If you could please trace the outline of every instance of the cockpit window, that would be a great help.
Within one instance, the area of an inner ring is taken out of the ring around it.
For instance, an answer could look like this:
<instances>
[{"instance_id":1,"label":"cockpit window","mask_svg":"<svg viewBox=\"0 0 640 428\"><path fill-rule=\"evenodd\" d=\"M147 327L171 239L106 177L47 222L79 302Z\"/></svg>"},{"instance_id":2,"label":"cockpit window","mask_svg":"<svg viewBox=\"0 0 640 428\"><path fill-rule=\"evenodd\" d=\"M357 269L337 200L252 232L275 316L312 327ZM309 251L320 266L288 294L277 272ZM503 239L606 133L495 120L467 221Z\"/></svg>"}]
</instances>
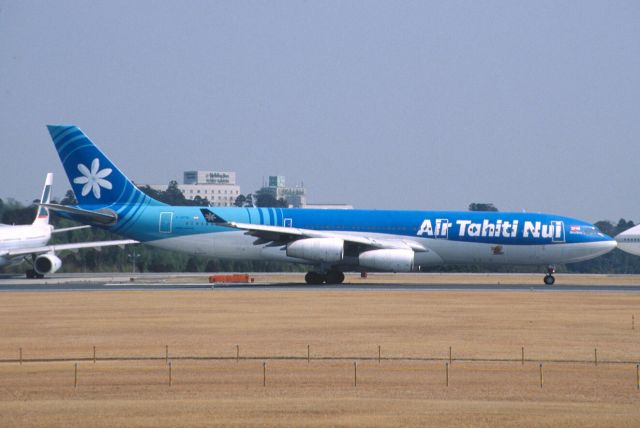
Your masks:
<instances>
[{"instance_id":1,"label":"cockpit window","mask_svg":"<svg viewBox=\"0 0 640 428\"><path fill-rule=\"evenodd\" d=\"M586 235L592 235L601 234L601 232L597 227L593 226L581 226L581 231Z\"/></svg>"}]
</instances>

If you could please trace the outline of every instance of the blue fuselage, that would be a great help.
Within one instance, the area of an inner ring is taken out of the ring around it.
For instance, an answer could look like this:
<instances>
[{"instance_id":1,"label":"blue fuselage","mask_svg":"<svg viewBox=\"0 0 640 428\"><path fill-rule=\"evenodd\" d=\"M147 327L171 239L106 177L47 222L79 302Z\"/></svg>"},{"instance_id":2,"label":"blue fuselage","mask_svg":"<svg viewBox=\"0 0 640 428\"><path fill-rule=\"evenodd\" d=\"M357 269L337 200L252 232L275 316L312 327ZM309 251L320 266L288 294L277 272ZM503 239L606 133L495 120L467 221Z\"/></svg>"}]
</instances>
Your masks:
<instances>
[{"instance_id":1,"label":"blue fuselage","mask_svg":"<svg viewBox=\"0 0 640 428\"><path fill-rule=\"evenodd\" d=\"M431 250L425 253L416 253L415 266L422 266L451 263L518 264L551 264L577 262L598 256L615 248L615 241L588 222L566 217L547 214L499 212L409 211L289 209L279 208L209 208L228 222L295 228L339 234L371 237L375 239L415 243ZM113 206L114 211L126 214L125 218L109 228L115 233L160 247L220 258L277 260L307 263L287 256L283 247L256 238L243 231L206 221L200 207L177 207L162 205ZM345 259L345 265L353 264L353 260Z\"/></svg>"}]
</instances>

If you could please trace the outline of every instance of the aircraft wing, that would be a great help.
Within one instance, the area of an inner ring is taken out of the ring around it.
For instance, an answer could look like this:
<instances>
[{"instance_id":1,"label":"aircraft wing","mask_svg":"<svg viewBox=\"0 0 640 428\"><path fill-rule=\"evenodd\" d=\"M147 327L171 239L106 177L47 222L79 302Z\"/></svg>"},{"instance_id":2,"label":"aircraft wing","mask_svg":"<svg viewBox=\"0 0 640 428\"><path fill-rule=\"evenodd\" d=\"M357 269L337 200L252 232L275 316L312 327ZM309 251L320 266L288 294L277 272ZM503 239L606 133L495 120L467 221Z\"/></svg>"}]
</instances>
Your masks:
<instances>
[{"instance_id":1,"label":"aircraft wing","mask_svg":"<svg viewBox=\"0 0 640 428\"><path fill-rule=\"evenodd\" d=\"M70 231L83 229L92 227L89 225L84 225L82 226L76 226L64 228L54 229L50 232L55 233L68 232Z\"/></svg>"},{"instance_id":2,"label":"aircraft wing","mask_svg":"<svg viewBox=\"0 0 640 428\"><path fill-rule=\"evenodd\" d=\"M9 258L24 255L47 253L68 250L78 250L84 248L99 248L99 247L134 244L138 243L138 241L132 240L112 240L110 241L101 241L85 242L61 244L48 245L40 247L9 250L5 252L0 253L0 256L4 256Z\"/></svg>"},{"instance_id":3,"label":"aircraft wing","mask_svg":"<svg viewBox=\"0 0 640 428\"><path fill-rule=\"evenodd\" d=\"M289 227L262 225L250 224L231 222L220 222L219 225L242 230L246 230L248 234L268 241L284 243L299 239L310 238L338 238L348 243L354 244L377 249L411 249L416 252L425 252L426 248L418 243L408 239L382 239L331 231L322 231Z\"/></svg>"}]
</instances>

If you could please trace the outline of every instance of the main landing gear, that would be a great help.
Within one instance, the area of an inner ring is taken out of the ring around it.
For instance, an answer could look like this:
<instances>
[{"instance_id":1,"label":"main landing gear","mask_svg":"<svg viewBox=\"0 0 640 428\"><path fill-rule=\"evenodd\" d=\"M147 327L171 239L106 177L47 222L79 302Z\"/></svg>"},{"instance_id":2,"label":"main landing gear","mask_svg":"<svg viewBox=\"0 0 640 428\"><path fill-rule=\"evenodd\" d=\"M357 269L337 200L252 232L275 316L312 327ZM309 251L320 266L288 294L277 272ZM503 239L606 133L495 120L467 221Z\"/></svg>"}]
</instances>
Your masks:
<instances>
[{"instance_id":1,"label":"main landing gear","mask_svg":"<svg viewBox=\"0 0 640 428\"><path fill-rule=\"evenodd\" d=\"M555 273L555 266L548 266L547 270L547 274L544 278L544 283L547 285L553 285L555 282L555 278L552 273Z\"/></svg>"},{"instance_id":2,"label":"main landing gear","mask_svg":"<svg viewBox=\"0 0 640 428\"><path fill-rule=\"evenodd\" d=\"M345 278L344 274L340 271L336 270L330 270L325 273L312 272L308 272L305 276L305 280L307 284L319 285L324 283L329 284L342 284Z\"/></svg>"},{"instance_id":3,"label":"main landing gear","mask_svg":"<svg viewBox=\"0 0 640 428\"><path fill-rule=\"evenodd\" d=\"M28 269L25 273L26 278L29 279L35 279L44 278L44 275L42 274L37 273L34 269Z\"/></svg>"}]
</instances>

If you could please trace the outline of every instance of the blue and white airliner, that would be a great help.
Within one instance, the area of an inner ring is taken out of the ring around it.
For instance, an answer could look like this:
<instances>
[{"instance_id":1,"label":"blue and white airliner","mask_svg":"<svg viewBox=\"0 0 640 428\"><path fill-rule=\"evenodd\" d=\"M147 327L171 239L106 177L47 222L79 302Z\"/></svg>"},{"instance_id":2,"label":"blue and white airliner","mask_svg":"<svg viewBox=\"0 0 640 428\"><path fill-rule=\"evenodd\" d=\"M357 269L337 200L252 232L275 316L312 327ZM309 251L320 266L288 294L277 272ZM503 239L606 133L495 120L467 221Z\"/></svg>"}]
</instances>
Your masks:
<instances>
[{"instance_id":1,"label":"blue and white airliner","mask_svg":"<svg viewBox=\"0 0 640 428\"><path fill-rule=\"evenodd\" d=\"M343 210L268 208L236 208L169 206L143 194L90 140L77 126L51 125L48 129L78 202L77 206L46 205L69 217L153 246L221 259L282 261L309 265L305 280L309 284L343 283L345 271L369 271L410 272L441 264L535 265L548 267L544 283L554 284L555 265L583 261L605 254L616 247L616 241L588 222L552 214L500 212Z\"/></svg>"}]
</instances>

